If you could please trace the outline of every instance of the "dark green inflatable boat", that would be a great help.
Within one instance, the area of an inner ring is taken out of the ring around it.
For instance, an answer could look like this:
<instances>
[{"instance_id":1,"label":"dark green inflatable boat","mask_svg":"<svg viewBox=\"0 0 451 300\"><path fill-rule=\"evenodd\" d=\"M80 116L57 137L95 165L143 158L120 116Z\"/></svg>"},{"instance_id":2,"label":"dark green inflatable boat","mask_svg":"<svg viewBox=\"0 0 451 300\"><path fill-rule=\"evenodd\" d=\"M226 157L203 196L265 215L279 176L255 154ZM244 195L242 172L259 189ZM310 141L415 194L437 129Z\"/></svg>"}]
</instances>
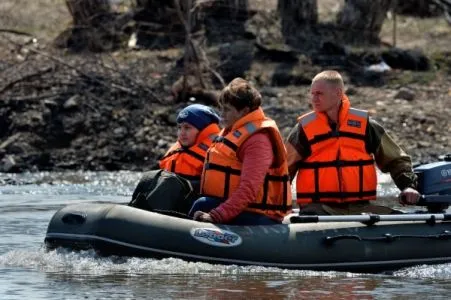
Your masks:
<instances>
[{"instance_id":1,"label":"dark green inflatable boat","mask_svg":"<svg viewBox=\"0 0 451 300\"><path fill-rule=\"evenodd\" d=\"M415 169L420 179L420 190L424 195L420 204L427 207L427 211L408 214L388 215L316 216L292 216L290 224L266 226L233 226L204 223L146 211L118 204L87 204L69 205L57 211L50 221L45 239L48 248L65 247L73 249L95 249L99 254L158 258L175 257L185 260L224 264L253 265L297 269L351 271L360 272L377 272L397 269L413 265L451 262L451 214L444 213L451 200L451 162L444 161L421 166Z\"/></svg>"}]
</instances>

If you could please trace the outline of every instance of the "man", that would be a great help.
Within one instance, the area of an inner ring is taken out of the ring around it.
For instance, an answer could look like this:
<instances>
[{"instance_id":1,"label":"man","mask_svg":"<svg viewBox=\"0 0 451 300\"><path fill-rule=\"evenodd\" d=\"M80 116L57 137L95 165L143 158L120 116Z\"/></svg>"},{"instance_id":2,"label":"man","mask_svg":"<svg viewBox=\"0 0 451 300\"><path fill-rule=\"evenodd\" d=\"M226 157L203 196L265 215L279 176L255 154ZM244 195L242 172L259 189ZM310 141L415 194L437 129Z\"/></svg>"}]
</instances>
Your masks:
<instances>
[{"instance_id":1,"label":"man","mask_svg":"<svg viewBox=\"0 0 451 300\"><path fill-rule=\"evenodd\" d=\"M395 213L395 211L387 207L370 204L370 200L375 200L377 183L375 162L382 172L389 172L395 183L401 191L400 200L401 204L415 204L418 200L420 195L416 190L416 177L413 171L410 158L393 140L385 131L383 127L368 116L367 111L359 110L351 107L349 100L344 93L344 86L342 77L338 72L329 70L318 74L312 79L311 94L311 102L313 111L300 117L290 133L286 143L289 173L292 180L297 174L297 202L300 207L300 214L316 214L320 215L341 214L378 213L378 214Z\"/></svg>"}]
</instances>

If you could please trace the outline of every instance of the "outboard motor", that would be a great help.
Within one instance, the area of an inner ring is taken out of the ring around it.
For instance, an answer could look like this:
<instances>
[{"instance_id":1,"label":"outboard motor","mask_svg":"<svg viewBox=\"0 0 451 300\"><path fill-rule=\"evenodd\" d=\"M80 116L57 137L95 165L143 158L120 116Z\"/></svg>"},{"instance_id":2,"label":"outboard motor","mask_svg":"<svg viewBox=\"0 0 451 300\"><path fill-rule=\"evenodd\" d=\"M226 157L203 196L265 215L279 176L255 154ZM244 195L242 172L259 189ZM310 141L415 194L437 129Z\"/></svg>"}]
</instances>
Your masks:
<instances>
[{"instance_id":1,"label":"outboard motor","mask_svg":"<svg viewBox=\"0 0 451 300\"><path fill-rule=\"evenodd\" d=\"M428 211L433 213L442 212L448 208L451 203L451 154L443 155L443 161L425 164L414 168L414 171L418 177L418 191L423 195L419 201L418 205L427 207Z\"/></svg>"}]
</instances>

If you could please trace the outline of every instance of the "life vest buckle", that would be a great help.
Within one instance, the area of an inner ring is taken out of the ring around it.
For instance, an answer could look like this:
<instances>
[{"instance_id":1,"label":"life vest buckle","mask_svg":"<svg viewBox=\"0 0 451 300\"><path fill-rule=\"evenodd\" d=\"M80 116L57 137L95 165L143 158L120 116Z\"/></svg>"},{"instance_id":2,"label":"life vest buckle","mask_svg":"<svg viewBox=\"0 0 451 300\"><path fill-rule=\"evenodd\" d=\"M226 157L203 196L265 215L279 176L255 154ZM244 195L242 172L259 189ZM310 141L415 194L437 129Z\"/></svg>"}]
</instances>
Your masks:
<instances>
[{"instance_id":1,"label":"life vest buckle","mask_svg":"<svg viewBox=\"0 0 451 300\"><path fill-rule=\"evenodd\" d=\"M214 139L214 142L221 142L225 139L224 138L223 136L218 136L220 135L216 136Z\"/></svg>"},{"instance_id":2,"label":"life vest buckle","mask_svg":"<svg viewBox=\"0 0 451 300\"><path fill-rule=\"evenodd\" d=\"M333 137L339 137L339 135L340 135L338 130L333 130L332 132L331 130L330 136Z\"/></svg>"}]
</instances>

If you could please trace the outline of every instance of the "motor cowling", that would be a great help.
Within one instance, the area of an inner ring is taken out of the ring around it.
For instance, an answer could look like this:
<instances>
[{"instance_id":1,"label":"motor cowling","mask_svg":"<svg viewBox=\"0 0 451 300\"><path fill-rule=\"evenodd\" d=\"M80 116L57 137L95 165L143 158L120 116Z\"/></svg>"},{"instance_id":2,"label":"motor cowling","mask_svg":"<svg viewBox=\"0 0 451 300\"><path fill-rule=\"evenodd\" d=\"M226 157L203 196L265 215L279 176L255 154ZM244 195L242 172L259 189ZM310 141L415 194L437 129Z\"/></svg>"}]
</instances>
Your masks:
<instances>
[{"instance_id":1,"label":"motor cowling","mask_svg":"<svg viewBox=\"0 0 451 300\"><path fill-rule=\"evenodd\" d=\"M418 177L418 190L422 195L417 205L427 207L428 212L433 213L444 213L451 204L451 155L446 155L442 161L421 165L413 169Z\"/></svg>"},{"instance_id":2,"label":"motor cowling","mask_svg":"<svg viewBox=\"0 0 451 300\"><path fill-rule=\"evenodd\" d=\"M436 194L445 195L451 195L451 161L441 161L437 162L421 165L415 168L414 171L418 177L418 190L421 194L426 195Z\"/></svg>"}]
</instances>

